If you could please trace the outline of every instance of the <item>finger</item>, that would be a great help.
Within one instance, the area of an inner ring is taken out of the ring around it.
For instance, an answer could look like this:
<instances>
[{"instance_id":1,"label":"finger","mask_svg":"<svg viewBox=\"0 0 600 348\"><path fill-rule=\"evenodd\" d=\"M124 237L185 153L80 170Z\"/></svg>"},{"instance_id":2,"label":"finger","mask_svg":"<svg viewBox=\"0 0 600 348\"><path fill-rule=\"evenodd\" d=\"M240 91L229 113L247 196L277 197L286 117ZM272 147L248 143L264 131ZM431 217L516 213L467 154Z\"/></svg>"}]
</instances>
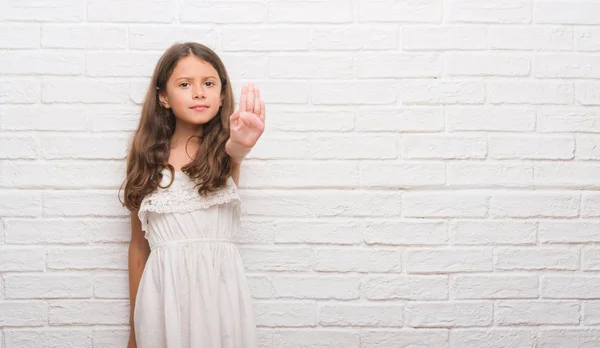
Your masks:
<instances>
[{"instance_id":1,"label":"finger","mask_svg":"<svg viewBox=\"0 0 600 348\"><path fill-rule=\"evenodd\" d=\"M266 112L265 107L265 103L262 99L260 102L261 104L261 112L259 116L261 120L263 123L264 125Z\"/></svg>"},{"instance_id":2,"label":"finger","mask_svg":"<svg viewBox=\"0 0 600 348\"><path fill-rule=\"evenodd\" d=\"M237 125L239 121L240 117L240 115L239 110L235 110L233 114L230 117L230 125Z\"/></svg>"},{"instance_id":3,"label":"finger","mask_svg":"<svg viewBox=\"0 0 600 348\"><path fill-rule=\"evenodd\" d=\"M240 98L239 111L241 112L246 111L247 100L248 96L248 90L247 85L244 85L242 88L242 92Z\"/></svg>"},{"instance_id":4,"label":"finger","mask_svg":"<svg viewBox=\"0 0 600 348\"><path fill-rule=\"evenodd\" d=\"M249 85L248 91L247 100L246 110L243 110L249 112L253 112L255 103L254 97L255 99L255 93L254 86L251 82Z\"/></svg>"},{"instance_id":5,"label":"finger","mask_svg":"<svg viewBox=\"0 0 600 348\"><path fill-rule=\"evenodd\" d=\"M260 115L261 111L260 91L260 89L259 88L255 88L255 105L253 113L257 115Z\"/></svg>"}]
</instances>

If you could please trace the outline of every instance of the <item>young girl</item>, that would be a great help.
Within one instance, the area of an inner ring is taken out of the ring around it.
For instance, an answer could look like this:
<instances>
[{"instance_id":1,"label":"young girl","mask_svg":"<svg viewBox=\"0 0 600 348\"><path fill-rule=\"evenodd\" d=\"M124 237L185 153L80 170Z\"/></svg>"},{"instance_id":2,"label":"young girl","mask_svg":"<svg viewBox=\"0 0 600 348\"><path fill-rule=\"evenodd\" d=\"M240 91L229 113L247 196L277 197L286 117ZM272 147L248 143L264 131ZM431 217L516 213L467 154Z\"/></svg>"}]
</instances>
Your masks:
<instances>
[{"instance_id":1,"label":"young girl","mask_svg":"<svg viewBox=\"0 0 600 348\"><path fill-rule=\"evenodd\" d=\"M128 347L151 348L186 348L191 347L214 348L250 348L256 346L254 314L243 265L233 239L240 228L240 199L237 188L241 162L264 132L265 106L260 97L260 91L251 84L243 87L238 109L234 110L234 99L230 80L222 61L210 48L197 43L174 44L166 51L157 64L143 106L140 121L129 151L124 189L124 204L131 212L131 240L129 250L129 276L131 311L130 315L131 333Z\"/></svg>"}]
</instances>

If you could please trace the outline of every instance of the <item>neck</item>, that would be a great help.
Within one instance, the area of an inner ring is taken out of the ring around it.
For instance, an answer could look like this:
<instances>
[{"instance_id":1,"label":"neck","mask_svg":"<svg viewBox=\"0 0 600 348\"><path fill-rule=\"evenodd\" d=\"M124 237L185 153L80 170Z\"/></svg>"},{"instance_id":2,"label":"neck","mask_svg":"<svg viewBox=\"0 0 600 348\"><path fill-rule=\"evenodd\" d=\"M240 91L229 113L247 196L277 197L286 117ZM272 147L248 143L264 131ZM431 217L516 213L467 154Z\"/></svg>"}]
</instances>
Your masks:
<instances>
[{"instance_id":1,"label":"neck","mask_svg":"<svg viewBox=\"0 0 600 348\"><path fill-rule=\"evenodd\" d=\"M200 142L198 136L202 134L202 125L185 124L184 122L176 121L175 128L174 132L171 138L171 150L179 147L180 146L185 146L186 142L189 150L190 147L195 147L199 146ZM191 139L189 138L194 137Z\"/></svg>"}]
</instances>

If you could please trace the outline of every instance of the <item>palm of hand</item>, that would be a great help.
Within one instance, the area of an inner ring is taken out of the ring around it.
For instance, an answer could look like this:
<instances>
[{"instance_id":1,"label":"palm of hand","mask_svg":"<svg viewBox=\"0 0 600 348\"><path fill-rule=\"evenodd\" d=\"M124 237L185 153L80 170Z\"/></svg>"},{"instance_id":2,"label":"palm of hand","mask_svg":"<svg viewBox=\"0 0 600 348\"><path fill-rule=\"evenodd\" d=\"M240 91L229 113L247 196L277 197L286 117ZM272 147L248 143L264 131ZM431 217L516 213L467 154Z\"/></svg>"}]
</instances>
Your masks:
<instances>
[{"instance_id":1,"label":"palm of hand","mask_svg":"<svg viewBox=\"0 0 600 348\"><path fill-rule=\"evenodd\" d=\"M265 106L264 101L260 99L260 90L251 84L243 87L239 107L230 117L230 140L235 143L247 148L252 148L256 143L264 131L265 123Z\"/></svg>"}]
</instances>

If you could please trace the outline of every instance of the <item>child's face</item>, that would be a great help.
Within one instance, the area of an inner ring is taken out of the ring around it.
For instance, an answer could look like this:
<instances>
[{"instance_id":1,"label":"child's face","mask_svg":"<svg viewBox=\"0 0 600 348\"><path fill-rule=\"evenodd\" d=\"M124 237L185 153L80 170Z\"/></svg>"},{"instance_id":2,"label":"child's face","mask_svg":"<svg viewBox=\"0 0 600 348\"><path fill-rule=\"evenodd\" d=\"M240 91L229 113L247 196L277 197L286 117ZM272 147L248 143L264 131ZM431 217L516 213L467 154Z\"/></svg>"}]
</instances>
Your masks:
<instances>
[{"instance_id":1,"label":"child's face","mask_svg":"<svg viewBox=\"0 0 600 348\"><path fill-rule=\"evenodd\" d=\"M221 88L221 82L218 74L212 65L204 61L193 55L189 55L181 59L177 64L172 74L167 82L166 93L162 91L159 96L161 103L165 108L171 108L177 120L192 124L199 125L204 124L211 120L217 113L222 103Z\"/></svg>"}]
</instances>

